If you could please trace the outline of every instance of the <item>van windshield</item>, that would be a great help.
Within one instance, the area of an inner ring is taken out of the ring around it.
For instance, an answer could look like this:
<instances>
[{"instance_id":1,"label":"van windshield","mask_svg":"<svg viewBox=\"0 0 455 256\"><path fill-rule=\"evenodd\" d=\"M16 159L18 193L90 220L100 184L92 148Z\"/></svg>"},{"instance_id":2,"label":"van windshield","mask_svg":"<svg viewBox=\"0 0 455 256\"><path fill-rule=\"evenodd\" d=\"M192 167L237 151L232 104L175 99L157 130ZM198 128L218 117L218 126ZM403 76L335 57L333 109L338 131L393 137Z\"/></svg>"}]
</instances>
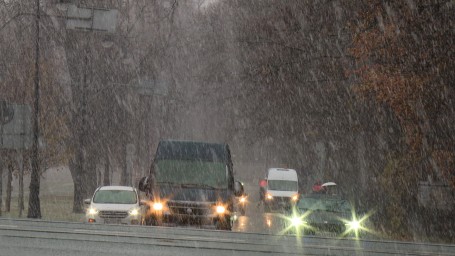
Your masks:
<instances>
[{"instance_id":1,"label":"van windshield","mask_svg":"<svg viewBox=\"0 0 455 256\"><path fill-rule=\"evenodd\" d=\"M134 191L120 190L100 190L96 192L96 193L93 200L94 203L107 204L136 204L137 202L137 196L135 192Z\"/></svg>"},{"instance_id":2,"label":"van windshield","mask_svg":"<svg viewBox=\"0 0 455 256\"><path fill-rule=\"evenodd\" d=\"M181 185L184 184L198 184L202 186L209 186L215 188L227 188L228 183L227 180L227 172L225 163L215 162L196 161L184 160L158 160L156 166L157 166L155 176L156 183L168 183Z\"/></svg>"},{"instance_id":3,"label":"van windshield","mask_svg":"<svg viewBox=\"0 0 455 256\"><path fill-rule=\"evenodd\" d=\"M297 191L298 189L298 185L297 181L283 180L269 180L268 183L268 189L270 190L289 191Z\"/></svg>"}]
</instances>

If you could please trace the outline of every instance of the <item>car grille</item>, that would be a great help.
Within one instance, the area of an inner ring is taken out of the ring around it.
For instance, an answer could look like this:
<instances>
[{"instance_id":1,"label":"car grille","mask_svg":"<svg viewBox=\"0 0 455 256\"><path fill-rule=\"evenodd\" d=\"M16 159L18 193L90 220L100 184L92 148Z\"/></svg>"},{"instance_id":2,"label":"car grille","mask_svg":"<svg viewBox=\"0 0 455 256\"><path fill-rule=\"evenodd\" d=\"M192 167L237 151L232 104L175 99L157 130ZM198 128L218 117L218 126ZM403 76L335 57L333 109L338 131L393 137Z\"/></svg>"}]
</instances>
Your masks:
<instances>
[{"instance_id":1,"label":"car grille","mask_svg":"<svg viewBox=\"0 0 455 256\"><path fill-rule=\"evenodd\" d=\"M205 216L212 213L212 210L210 204L200 204L196 203L180 202L168 202L168 207L170 211L172 214L185 215L201 216Z\"/></svg>"},{"instance_id":2,"label":"car grille","mask_svg":"<svg viewBox=\"0 0 455 256\"><path fill-rule=\"evenodd\" d=\"M291 200L291 198L289 197L273 197L273 201L278 202L289 203Z\"/></svg>"},{"instance_id":3,"label":"car grille","mask_svg":"<svg viewBox=\"0 0 455 256\"><path fill-rule=\"evenodd\" d=\"M100 211L99 213L99 217L106 219L121 219L127 217L128 213L129 212L123 211Z\"/></svg>"}]
</instances>

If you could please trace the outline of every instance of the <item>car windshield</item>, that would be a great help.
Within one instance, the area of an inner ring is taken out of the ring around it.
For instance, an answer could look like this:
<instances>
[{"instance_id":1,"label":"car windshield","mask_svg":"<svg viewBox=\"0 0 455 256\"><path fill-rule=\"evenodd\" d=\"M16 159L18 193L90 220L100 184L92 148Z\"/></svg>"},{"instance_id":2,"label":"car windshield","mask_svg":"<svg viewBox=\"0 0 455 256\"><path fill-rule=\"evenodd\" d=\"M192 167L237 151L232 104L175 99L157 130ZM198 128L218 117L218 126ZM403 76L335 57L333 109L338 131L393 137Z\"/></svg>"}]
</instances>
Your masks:
<instances>
[{"instance_id":1,"label":"car windshield","mask_svg":"<svg viewBox=\"0 0 455 256\"><path fill-rule=\"evenodd\" d=\"M135 192L134 191L118 190L98 190L95 194L93 200L94 203L105 204L136 204L137 202L137 196Z\"/></svg>"},{"instance_id":2,"label":"car windshield","mask_svg":"<svg viewBox=\"0 0 455 256\"><path fill-rule=\"evenodd\" d=\"M321 211L342 212L347 212L351 210L351 204L346 200L340 199L322 198L324 197L318 198L313 198L305 197L300 199L297 205L297 207L301 210Z\"/></svg>"},{"instance_id":3,"label":"car windshield","mask_svg":"<svg viewBox=\"0 0 455 256\"><path fill-rule=\"evenodd\" d=\"M193 161L186 160L158 160L157 165L155 179L157 183L163 183L183 185L184 184L196 186L199 184L204 187L223 188L227 188L228 183L227 180L227 175L226 164L219 162Z\"/></svg>"},{"instance_id":4,"label":"car windshield","mask_svg":"<svg viewBox=\"0 0 455 256\"><path fill-rule=\"evenodd\" d=\"M269 180L268 183L268 189L270 190L289 191L297 191L298 189L298 183L297 181L283 180Z\"/></svg>"}]
</instances>

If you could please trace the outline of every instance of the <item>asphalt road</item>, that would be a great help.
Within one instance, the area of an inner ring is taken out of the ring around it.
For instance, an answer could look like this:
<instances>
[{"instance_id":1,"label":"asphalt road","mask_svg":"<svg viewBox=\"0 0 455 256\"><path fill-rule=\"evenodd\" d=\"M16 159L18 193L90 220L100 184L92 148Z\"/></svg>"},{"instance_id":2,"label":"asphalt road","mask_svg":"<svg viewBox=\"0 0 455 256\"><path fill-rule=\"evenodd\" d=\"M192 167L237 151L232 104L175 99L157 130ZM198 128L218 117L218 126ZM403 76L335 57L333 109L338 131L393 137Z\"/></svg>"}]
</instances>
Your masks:
<instances>
[{"instance_id":1,"label":"asphalt road","mask_svg":"<svg viewBox=\"0 0 455 256\"><path fill-rule=\"evenodd\" d=\"M246 212L245 216L241 216L237 211L238 218L233 227L233 231L242 232L256 233L271 234L278 234L283 228L282 218L280 218L281 212L265 213L263 207L259 202L259 190L256 186L244 184L245 192L248 194L246 208Z\"/></svg>"},{"instance_id":2,"label":"asphalt road","mask_svg":"<svg viewBox=\"0 0 455 256\"><path fill-rule=\"evenodd\" d=\"M232 232L190 227L161 227L106 225L63 222L56 222L22 219L0 219L0 256L7 255L111 255L208 255L315 255L418 255L422 256L445 255L455 255L455 245L426 244L418 243L407 243L392 241L366 240L357 240L353 238L344 238L330 237L330 234L316 234L316 236L299 236L283 235L284 212L264 213L262 205L258 204L259 199L257 186L247 184L246 191L249 195L246 216L239 216L235 222Z\"/></svg>"},{"instance_id":3,"label":"asphalt road","mask_svg":"<svg viewBox=\"0 0 455 256\"><path fill-rule=\"evenodd\" d=\"M445 255L455 255L455 245L447 245L397 242L395 241L359 240L348 238L327 237L325 233L314 236L293 236L281 234L283 229L282 212L264 213L261 205L257 203L258 199L258 192L254 186L246 187L249 199L246 216L239 216L235 224L232 232L190 227L161 227L106 225L62 222L56 222L22 219L0 219L0 256L7 255L111 255L215 255L219 256L228 255L418 255L422 256Z\"/></svg>"},{"instance_id":4,"label":"asphalt road","mask_svg":"<svg viewBox=\"0 0 455 256\"><path fill-rule=\"evenodd\" d=\"M22 220L0 219L0 255L144 255L262 255L266 254L271 255L429 255L455 255L455 246L447 245L406 243L390 241L374 241L318 237L300 237L251 233L232 232L186 228L104 225L92 225L80 223L52 222L21 219Z\"/></svg>"}]
</instances>

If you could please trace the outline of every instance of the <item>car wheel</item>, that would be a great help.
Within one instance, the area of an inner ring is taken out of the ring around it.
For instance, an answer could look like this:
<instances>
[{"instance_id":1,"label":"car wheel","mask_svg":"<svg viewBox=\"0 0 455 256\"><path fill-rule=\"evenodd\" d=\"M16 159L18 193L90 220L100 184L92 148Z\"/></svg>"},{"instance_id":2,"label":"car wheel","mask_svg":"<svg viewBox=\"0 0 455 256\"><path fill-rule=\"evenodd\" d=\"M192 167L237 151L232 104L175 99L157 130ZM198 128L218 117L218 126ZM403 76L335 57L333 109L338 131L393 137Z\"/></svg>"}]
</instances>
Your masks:
<instances>
[{"instance_id":1,"label":"car wheel","mask_svg":"<svg viewBox=\"0 0 455 256\"><path fill-rule=\"evenodd\" d=\"M241 215L244 216L246 215L246 209L243 207L241 207L240 210Z\"/></svg>"},{"instance_id":2,"label":"car wheel","mask_svg":"<svg viewBox=\"0 0 455 256\"><path fill-rule=\"evenodd\" d=\"M306 235L314 236L316 233L314 230L308 229L304 229L303 234Z\"/></svg>"}]
</instances>

